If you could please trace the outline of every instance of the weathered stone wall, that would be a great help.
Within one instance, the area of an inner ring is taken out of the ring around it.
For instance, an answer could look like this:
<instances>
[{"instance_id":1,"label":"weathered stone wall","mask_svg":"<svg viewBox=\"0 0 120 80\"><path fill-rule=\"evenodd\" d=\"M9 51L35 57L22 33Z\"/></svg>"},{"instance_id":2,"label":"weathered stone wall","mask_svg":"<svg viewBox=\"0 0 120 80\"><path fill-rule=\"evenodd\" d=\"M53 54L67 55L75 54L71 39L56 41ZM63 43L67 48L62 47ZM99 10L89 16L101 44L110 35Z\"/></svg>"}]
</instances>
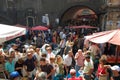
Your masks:
<instances>
[{"instance_id":1,"label":"weathered stone wall","mask_svg":"<svg viewBox=\"0 0 120 80\"><path fill-rule=\"evenodd\" d=\"M104 4L105 0L11 0L9 1L13 1L14 7L9 9L8 11L9 5L7 8L6 4L7 5L6 1L8 0L0 0L0 12L5 12L11 19L11 21L12 19L14 23L12 24L21 24L26 25L26 17L29 15L25 15L30 11L27 10L31 9L33 10L33 14L29 16L31 16L36 17L34 18L35 20L35 25L43 25L42 22L42 17L44 14L48 14L49 15L50 23L53 24L55 23L55 19L57 18L61 18L62 15L68 10L75 6L85 6L93 10L98 14L99 14L103 11L99 8Z\"/></svg>"},{"instance_id":2,"label":"weathered stone wall","mask_svg":"<svg viewBox=\"0 0 120 80\"><path fill-rule=\"evenodd\" d=\"M108 13L107 17L106 30L108 30L120 28L120 0L109 0L107 1L108 7L108 12L107 15Z\"/></svg>"}]
</instances>

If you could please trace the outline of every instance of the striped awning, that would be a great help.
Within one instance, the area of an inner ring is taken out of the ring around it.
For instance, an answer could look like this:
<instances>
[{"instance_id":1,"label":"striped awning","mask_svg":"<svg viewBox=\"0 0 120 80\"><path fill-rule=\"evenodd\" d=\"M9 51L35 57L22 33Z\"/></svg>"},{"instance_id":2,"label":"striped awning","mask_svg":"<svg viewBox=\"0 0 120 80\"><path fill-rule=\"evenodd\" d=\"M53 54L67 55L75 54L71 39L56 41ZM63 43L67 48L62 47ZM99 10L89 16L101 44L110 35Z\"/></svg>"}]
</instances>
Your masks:
<instances>
[{"instance_id":1,"label":"striped awning","mask_svg":"<svg viewBox=\"0 0 120 80\"><path fill-rule=\"evenodd\" d=\"M106 43L106 42L117 45L120 45L120 29L116 29L116 30L105 31L92 34L93 35L86 36L86 40L87 39L92 42L97 43Z\"/></svg>"}]
</instances>

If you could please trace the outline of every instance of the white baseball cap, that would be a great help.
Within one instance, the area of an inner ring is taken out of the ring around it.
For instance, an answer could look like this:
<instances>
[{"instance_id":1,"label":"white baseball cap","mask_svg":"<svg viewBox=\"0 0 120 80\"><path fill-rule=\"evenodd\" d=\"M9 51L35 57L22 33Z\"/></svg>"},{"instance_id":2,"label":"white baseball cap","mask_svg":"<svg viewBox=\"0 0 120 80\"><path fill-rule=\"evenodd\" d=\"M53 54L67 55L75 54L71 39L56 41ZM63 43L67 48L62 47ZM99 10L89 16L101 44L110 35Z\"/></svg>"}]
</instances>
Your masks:
<instances>
[{"instance_id":1,"label":"white baseball cap","mask_svg":"<svg viewBox=\"0 0 120 80\"><path fill-rule=\"evenodd\" d=\"M113 70L117 70L119 72L120 71L120 67L117 65L115 65L110 68Z\"/></svg>"}]
</instances>

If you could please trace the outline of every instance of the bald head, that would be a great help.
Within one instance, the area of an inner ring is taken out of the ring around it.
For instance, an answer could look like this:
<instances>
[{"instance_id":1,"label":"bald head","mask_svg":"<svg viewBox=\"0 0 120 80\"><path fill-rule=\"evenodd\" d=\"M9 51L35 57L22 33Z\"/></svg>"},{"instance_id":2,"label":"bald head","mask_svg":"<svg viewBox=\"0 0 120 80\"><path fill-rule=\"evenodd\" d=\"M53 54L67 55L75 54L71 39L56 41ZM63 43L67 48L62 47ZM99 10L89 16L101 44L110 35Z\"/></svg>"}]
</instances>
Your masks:
<instances>
[{"instance_id":1,"label":"bald head","mask_svg":"<svg viewBox=\"0 0 120 80\"><path fill-rule=\"evenodd\" d=\"M78 53L82 53L82 50L80 49L78 49Z\"/></svg>"}]
</instances>

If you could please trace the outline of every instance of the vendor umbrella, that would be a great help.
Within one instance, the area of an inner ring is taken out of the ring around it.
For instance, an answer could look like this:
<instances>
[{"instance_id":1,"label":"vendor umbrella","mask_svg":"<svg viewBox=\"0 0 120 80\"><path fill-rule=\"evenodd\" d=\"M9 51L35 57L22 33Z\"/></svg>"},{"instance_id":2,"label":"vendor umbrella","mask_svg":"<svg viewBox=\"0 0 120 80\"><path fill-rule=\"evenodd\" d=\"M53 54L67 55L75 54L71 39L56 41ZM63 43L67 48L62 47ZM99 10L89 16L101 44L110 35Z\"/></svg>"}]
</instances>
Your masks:
<instances>
[{"instance_id":1,"label":"vendor umbrella","mask_svg":"<svg viewBox=\"0 0 120 80\"><path fill-rule=\"evenodd\" d=\"M116 29L116 30L105 31L96 33L92 34L94 35L86 36L89 41L96 43L106 43L106 42L117 45L120 45L120 29Z\"/></svg>"},{"instance_id":2,"label":"vendor umbrella","mask_svg":"<svg viewBox=\"0 0 120 80\"><path fill-rule=\"evenodd\" d=\"M76 29L81 29L79 28L83 29L81 28L90 29L97 29L97 27L90 26L88 25L82 25L80 26L69 26L69 28Z\"/></svg>"},{"instance_id":3,"label":"vendor umbrella","mask_svg":"<svg viewBox=\"0 0 120 80\"><path fill-rule=\"evenodd\" d=\"M31 30L39 30L37 31L42 30L48 30L48 28L43 26L35 26L37 27L32 27Z\"/></svg>"},{"instance_id":4,"label":"vendor umbrella","mask_svg":"<svg viewBox=\"0 0 120 80\"><path fill-rule=\"evenodd\" d=\"M106 43L106 42L117 45L116 50L116 62L118 62L119 61L118 56L120 52L119 49L120 51L120 29L116 29L116 30L105 31L92 34L94 35L87 36L87 39L92 42L97 43Z\"/></svg>"}]
</instances>

